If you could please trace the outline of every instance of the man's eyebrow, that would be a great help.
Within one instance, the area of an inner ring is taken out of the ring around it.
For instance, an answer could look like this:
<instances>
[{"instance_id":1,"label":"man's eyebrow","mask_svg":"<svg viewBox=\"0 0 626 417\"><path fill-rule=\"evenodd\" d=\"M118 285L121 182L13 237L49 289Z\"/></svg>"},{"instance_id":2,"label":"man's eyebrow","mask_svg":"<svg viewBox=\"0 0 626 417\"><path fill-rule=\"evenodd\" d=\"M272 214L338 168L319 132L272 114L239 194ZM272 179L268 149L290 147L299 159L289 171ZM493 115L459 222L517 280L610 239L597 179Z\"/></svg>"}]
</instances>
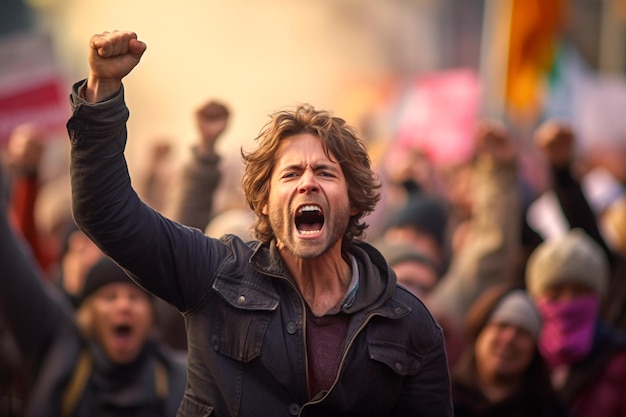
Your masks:
<instances>
[{"instance_id":1,"label":"man's eyebrow","mask_svg":"<svg viewBox=\"0 0 626 417\"><path fill-rule=\"evenodd\" d=\"M324 170L337 171L340 169L339 166L332 164L325 163L321 163L313 166L313 169L316 170Z\"/></svg>"},{"instance_id":2,"label":"man's eyebrow","mask_svg":"<svg viewBox=\"0 0 626 417\"><path fill-rule=\"evenodd\" d=\"M278 165L277 168L278 171L300 170L302 169L302 164L296 163L290 163L288 164L282 165Z\"/></svg>"},{"instance_id":3,"label":"man's eyebrow","mask_svg":"<svg viewBox=\"0 0 626 417\"><path fill-rule=\"evenodd\" d=\"M330 164L323 162L325 163L313 163L311 168L315 171L324 170L335 171L339 171L340 167L334 164ZM292 170L303 170L305 167L305 165L300 163L290 163L283 166L279 166L278 169L279 171Z\"/></svg>"}]
</instances>

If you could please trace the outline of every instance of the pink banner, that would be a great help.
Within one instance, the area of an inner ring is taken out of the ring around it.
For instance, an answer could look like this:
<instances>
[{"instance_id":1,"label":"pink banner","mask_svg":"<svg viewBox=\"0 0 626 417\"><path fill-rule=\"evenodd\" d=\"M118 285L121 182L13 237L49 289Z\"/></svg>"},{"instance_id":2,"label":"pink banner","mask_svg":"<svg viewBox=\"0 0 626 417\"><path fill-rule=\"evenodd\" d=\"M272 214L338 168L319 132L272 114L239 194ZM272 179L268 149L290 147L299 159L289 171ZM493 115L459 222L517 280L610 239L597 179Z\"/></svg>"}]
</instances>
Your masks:
<instances>
[{"instance_id":1,"label":"pink banner","mask_svg":"<svg viewBox=\"0 0 626 417\"><path fill-rule=\"evenodd\" d=\"M405 151L410 148L421 147L434 164L456 163L468 160L472 155L474 148L472 135L476 120L479 103L479 87L478 78L474 71L462 69L445 71L418 77L413 81L400 104L397 121L396 138L392 151Z\"/></svg>"}]
</instances>

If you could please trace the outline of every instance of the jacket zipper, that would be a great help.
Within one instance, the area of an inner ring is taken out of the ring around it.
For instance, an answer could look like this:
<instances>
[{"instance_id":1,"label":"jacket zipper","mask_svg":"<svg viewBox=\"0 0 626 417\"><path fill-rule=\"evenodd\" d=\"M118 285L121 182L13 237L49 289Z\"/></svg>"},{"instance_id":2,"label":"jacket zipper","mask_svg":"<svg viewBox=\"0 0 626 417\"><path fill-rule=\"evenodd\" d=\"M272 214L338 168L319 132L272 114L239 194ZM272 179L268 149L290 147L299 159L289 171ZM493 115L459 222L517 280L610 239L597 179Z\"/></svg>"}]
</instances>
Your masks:
<instances>
[{"instance_id":1,"label":"jacket zipper","mask_svg":"<svg viewBox=\"0 0 626 417\"><path fill-rule=\"evenodd\" d=\"M307 405L319 404L329 395L337 384L346 360L347 354L352 346L356 338L361 332L370 320L375 316L382 316L382 314L375 312L371 312L365 319L362 323L353 334L349 341L349 342L344 351L339 365L337 374L335 379L333 383L326 393L320 398L316 400L307 402L308 403L303 404L298 415L300 416L302 412ZM305 341L305 358L307 358L307 388L308 386L308 359L306 355L306 339ZM305 312L306 315L306 309Z\"/></svg>"},{"instance_id":2,"label":"jacket zipper","mask_svg":"<svg viewBox=\"0 0 626 417\"><path fill-rule=\"evenodd\" d=\"M337 374L333 383L325 395L314 401L308 401L301 406L298 416L301 416L304 409L307 405L312 405L320 403L329 395L337 384L347 356L348 352L352 346L356 338L361 332L370 320L375 316L383 316L383 314L376 312L371 312L364 320L354 333L344 351L339 365ZM305 303L294 283L289 279L283 275L259 270L263 274L287 281L294 291L300 300L303 313L302 334L302 339L304 352L306 385L307 394L309 391L308 350L306 340L306 327L307 311Z\"/></svg>"}]
</instances>

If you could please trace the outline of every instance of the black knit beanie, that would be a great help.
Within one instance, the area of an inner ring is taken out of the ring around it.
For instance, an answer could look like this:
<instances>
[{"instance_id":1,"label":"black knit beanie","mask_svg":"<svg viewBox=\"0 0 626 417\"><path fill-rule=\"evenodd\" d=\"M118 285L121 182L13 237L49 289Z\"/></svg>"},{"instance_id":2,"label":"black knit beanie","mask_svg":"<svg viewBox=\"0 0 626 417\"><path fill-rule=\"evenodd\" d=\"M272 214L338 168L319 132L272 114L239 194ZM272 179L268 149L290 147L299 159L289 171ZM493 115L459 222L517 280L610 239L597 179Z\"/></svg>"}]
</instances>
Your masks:
<instances>
[{"instance_id":1,"label":"black knit beanie","mask_svg":"<svg viewBox=\"0 0 626 417\"><path fill-rule=\"evenodd\" d=\"M84 286L82 295L80 299L81 304L90 295L100 288L108 284L115 283L127 283L136 285L130 278L123 269L108 257L105 256L95 263L88 271L85 278Z\"/></svg>"},{"instance_id":2,"label":"black knit beanie","mask_svg":"<svg viewBox=\"0 0 626 417\"><path fill-rule=\"evenodd\" d=\"M413 193L411 193L406 203L399 212L392 215L387 225L387 229L395 227L409 226L429 235L441 246L445 243L448 218L447 209L443 201L434 197Z\"/></svg>"}]
</instances>

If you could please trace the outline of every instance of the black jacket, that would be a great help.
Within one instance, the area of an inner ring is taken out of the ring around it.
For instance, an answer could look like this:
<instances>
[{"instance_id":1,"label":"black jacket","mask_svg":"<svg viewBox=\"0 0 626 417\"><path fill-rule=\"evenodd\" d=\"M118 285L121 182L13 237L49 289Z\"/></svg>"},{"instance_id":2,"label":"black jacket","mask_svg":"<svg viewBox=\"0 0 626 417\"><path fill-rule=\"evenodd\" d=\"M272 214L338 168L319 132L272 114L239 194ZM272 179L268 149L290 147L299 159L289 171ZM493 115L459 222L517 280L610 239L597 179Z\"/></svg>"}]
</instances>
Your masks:
<instances>
[{"instance_id":1,"label":"black jacket","mask_svg":"<svg viewBox=\"0 0 626 417\"><path fill-rule=\"evenodd\" d=\"M141 202L131 187L123 152L127 134L125 125L128 115L122 91L108 100L94 105L84 102L77 94L81 84L76 83L72 96L74 115L67 124L72 144L72 180L74 213L77 223L103 250L130 272L141 286L174 305L185 315L188 334L188 386L178 416L327 416L338 415L373 416L451 416L450 383L441 329L422 303L408 292L396 286L395 277L378 251L364 243L356 243L349 249L359 265L359 289L353 303L343 311L351 316L338 376L330 390L312 401L308 396L305 304L283 265L274 244L246 243L234 236L226 236L219 240L205 236L200 230L182 226L163 217Z\"/></svg>"}]
</instances>

